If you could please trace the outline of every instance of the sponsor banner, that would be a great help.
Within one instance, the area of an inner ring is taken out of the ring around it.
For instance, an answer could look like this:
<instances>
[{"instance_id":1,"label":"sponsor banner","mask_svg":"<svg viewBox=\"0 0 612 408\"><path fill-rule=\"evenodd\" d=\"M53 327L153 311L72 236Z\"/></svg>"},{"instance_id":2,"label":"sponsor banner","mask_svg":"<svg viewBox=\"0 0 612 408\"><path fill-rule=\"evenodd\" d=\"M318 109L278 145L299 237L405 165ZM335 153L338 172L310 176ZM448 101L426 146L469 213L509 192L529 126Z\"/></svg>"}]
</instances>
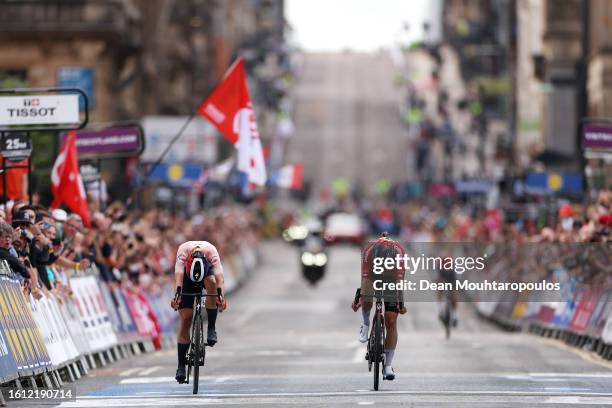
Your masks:
<instances>
[{"instance_id":1,"label":"sponsor banner","mask_svg":"<svg viewBox=\"0 0 612 408\"><path fill-rule=\"evenodd\" d=\"M76 352L72 352L75 358L78 354L84 354L91 351L80 319L79 313L74 300L70 300L58 305L61 315L71 337L72 343Z\"/></svg>"},{"instance_id":2,"label":"sponsor banner","mask_svg":"<svg viewBox=\"0 0 612 408\"><path fill-rule=\"evenodd\" d=\"M16 350L15 341L13 333L10 329L8 320L5 314L6 306L6 300L0 296L0 375L0 380L5 381L16 376L18 372L18 364L13 350ZM0 278L0 286L6 284L6 281Z\"/></svg>"},{"instance_id":3,"label":"sponsor banner","mask_svg":"<svg viewBox=\"0 0 612 408\"><path fill-rule=\"evenodd\" d=\"M4 127L11 126L34 125L48 125L77 124L80 122L79 113L79 94L72 94L70 95L37 95L15 96L0 96L0 126Z\"/></svg>"},{"instance_id":4,"label":"sponsor banner","mask_svg":"<svg viewBox=\"0 0 612 408\"><path fill-rule=\"evenodd\" d=\"M164 159L164 163L180 163L211 164L217 162L217 147L218 141L217 132L212 124L198 116L193 118L189 124L184 130L182 135L174 144ZM146 147L141 159L144 162L154 163L188 120L187 116L147 116L141 122L146 138Z\"/></svg>"},{"instance_id":5,"label":"sponsor banner","mask_svg":"<svg viewBox=\"0 0 612 408\"><path fill-rule=\"evenodd\" d=\"M604 342L608 344L612 344L612 313L610 313L607 319L607 321L602 333L602 338Z\"/></svg>"},{"instance_id":6,"label":"sponsor banner","mask_svg":"<svg viewBox=\"0 0 612 408\"><path fill-rule=\"evenodd\" d=\"M192 186L199 179L203 171L201 165L185 164L174 164L170 165L165 163L161 163L155 167L150 176L150 180L155 181L162 181L177 186L185 186L183 187Z\"/></svg>"},{"instance_id":7,"label":"sponsor banner","mask_svg":"<svg viewBox=\"0 0 612 408\"><path fill-rule=\"evenodd\" d=\"M79 353L72 339L72 337L61 313L58 301L52 297L44 297L38 301L31 298L30 304L34 313L36 322L42 333L43 340L48 351L52 365L57 366L65 362L78 356Z\"/></svg>"},{"instance_id":8,"label":"sponsor banner","mask_svg":"<svg viewBox=\"0 0 612 408\"><path fill-rule=\"evenodd\" d=\"M112 294L113 302L116 308L118 319L119 317L119 331L123 333L136 333L137 331L136 325L131 315L124 296L122 290L119 288L114 288L111 293Z\"/></svg>"},{"instance_id":9,"label":"sponsor banner","mask_svg":"<svg viewBox=\"0 0 612 408\"><path fill-rule=\"evenodd\" d=\"M146 336L151 337L156 348L159 348L161 343L160 330L159 322L158 321L144 294L140 292L137 293L130 290L123 289L123 293L127 304L137 329L137 333L142 336Z\"/></svg>"},{"instance_id":10,"label":"sponsor banner","mask_svg":"<svg viewBox=\"0 0 612 408\"><path fill-rule=\"evenodd\" d=\"M594 337L601 337L604 328L606 323L607 318L612 311L612 290L608 290L601 295L596 304L593 312L589 321L587 329L587 334Z\"/></svg>"},{"instance_id":11,"label":"sponsor banner","mask_svg":"<svg viewBox=\"0 0 612 408\"><path fill-rule=\"evenodd\" d=\"M109 316L96 280L93 276L84 276L71 279L70 284L72 290L75 296L75 301L79 310L80 319L83 326L90 349L93 351L101 350L113 345L117 342L116 334L113 330Z\"/></svg>"},{"instance_id":12,"label":"sponsor banner","mask_svg":"<svg viewBox=\"0 0 612 408\"><path fill-rule=\"evenodd\" d=\"M532 172L527 175L526 182L526 190L528 194L540 195L544 195L556 193L577 194L582 193L583 187L583 180L581 175L575 174L562 174L541 172L541 173Z\"/></svg>"},{"instance_id":13,"label":"sponsor banner","mask_svg":"<svg viewBox=\"0 0 612 408\"><path fill-rule=\"evenodd\" d=\"M169 307L170 300L174 295L172 291L172 287L170 285L166 285L165 287L156 293L147 295L147 299L154 313L158 320L161 332L164 333L174 333L176 329L178 320L178 314Z\"/></svg>"},{"instance_id":14,"label":"sponsor banner","mask_svg":"<svg viewBox=\"0 0 612 408\"><path fill-rule=\"evenodd\" d=\"M83 130L77 132L76 144L78 155L80 160L90 158L113 158L135 156L139 155L142 151L144 147L144 138L140 126L126 126L124 127L114 127L101 130Z\"/></svg>"},{"instance_id":15,"label":"sponsor banner","mask_svg":"<svg viewBox=\"0 0 612 408\"><path fill-rule=\"evenodd\" d=\"M585 124L582 128L582 144L583 148L587 149L608 150L612 150L612 124Z\"/></svg>"},{"instance_id":16,"label":"sponsor banner","mask_svg":"<svg viewBox=\"0 0 612 408\"><path fill-rule=\"evenodd\" d=\"M17 366L18 375L29 375L42 370L51 365L51 361L38 327L24 296L19 281L3 274L0 278L0 322L10 348L13 352Z\"/></svg>"},{"instance_id":17,"label":"sponsor banner","mask_svg":"<svg viewBox=\"0 0 612 408\"><path fill-rule=\"evenodd\" d=\"M600 293L588 287L586 287L581 298L571 322L570 327L573 331L582 333L586 330L589 320L595 309L598 301L600 297Z\"/></svg>"}]
</instances>

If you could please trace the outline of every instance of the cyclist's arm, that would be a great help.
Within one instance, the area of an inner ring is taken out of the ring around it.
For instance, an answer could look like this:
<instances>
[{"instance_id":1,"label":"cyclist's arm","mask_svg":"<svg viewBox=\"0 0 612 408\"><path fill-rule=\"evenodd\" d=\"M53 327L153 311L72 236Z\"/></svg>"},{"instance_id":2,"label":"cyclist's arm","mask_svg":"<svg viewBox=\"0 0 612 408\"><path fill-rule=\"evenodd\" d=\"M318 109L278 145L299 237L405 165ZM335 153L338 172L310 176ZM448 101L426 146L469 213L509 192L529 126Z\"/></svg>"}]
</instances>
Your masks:
<instances>
[{"instance_id":1,"label":"cyclist's arm","mask_svg":"<svg viewBox=\"0 0 612 408\"><path fill-rule=\"evenodd\" d=\"M225 296L224 279L224 277L222 273L213 275L216 277L215 278L216 284L219 289L220 287L222 291L222 295Z\"/></svg>"},{"instance_id":2,"label":"cyclist's arm","mask_svg":"<svg viewBox=\"0 0 612 408\"><path fill-rule=\"evenodd\" d=\"M224 283L223 268L220 258L219 254L215 246L210 243L202 248L205 255L210 262L214 269L215 273L215 279L217 286L221 288L224 295L225 293Z\"/></svg>"},{"instance_id":3,"label":"cyclist's arm","mask_svg":"<svg viewBox=\"0 0 612 408\"><path fill-rule=\"evenodd\" d=\"M178 249L176 258L174 271L175 277L175 289L183 284L184 273L184 269L186 260L186 256L183 250L183 244Z\"/></svg>"}]
</instances>

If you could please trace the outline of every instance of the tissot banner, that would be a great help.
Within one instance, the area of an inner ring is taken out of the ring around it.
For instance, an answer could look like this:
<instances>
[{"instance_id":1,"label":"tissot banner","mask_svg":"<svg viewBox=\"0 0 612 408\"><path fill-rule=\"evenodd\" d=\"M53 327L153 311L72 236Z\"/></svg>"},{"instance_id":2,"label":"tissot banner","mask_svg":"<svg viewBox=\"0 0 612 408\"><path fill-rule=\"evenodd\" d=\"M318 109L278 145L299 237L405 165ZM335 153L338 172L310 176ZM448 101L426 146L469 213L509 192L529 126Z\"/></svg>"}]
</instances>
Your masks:
<instances>
[{"instance_id":1,"label":"tissot banner","mask_svg":"<svg viewBox=\"0 0 612 408\"><path fill-rule=\"evenodd\" d=\"M4 126L60 124L74 124L80 122L79 115L79 95L74 94L70 95L38 95L16 96L4 96L0 97L0 126Z\"/></svg>"}]
</instances>

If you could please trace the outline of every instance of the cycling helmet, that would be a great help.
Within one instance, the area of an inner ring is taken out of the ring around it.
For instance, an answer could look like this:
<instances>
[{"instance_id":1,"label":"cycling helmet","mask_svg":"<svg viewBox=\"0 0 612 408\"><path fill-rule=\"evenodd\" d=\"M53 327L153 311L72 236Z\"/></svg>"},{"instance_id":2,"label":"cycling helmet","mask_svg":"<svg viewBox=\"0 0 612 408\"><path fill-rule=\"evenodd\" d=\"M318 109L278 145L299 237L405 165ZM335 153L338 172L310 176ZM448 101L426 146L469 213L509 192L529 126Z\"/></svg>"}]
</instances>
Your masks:
<instances>
[{"instance_id":1,"label":"cycling helmet","mask_svg":"<svg viewBox=\"0 0 612 408\"><path fill-rule=\"evenodd\" d=\"M186 268L188 274L190 279L194 282L201 282L204 278L206 269L206 265L208 261L202 252L196 248L196 250L189 256Z\"/></svg>"}]
</instances>

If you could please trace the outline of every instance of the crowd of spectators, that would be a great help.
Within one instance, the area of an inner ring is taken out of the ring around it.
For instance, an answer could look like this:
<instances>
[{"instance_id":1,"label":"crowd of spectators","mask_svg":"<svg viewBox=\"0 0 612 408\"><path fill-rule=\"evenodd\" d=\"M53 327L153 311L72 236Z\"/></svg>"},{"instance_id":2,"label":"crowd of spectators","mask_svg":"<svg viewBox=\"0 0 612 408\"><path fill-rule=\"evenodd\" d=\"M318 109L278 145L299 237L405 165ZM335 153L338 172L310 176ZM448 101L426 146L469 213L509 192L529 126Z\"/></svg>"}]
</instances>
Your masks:
<instances>
[{"instance_id":1,"label":"crowd of spectators","mask_svg":"<svg viewBox=\"0 0 612 408\"><path fill-rule=\"evenodd\" d=\"M22 281L24 292L39 299L44 293L71 297L69 282L71 276L92 270L99 274L100 278L112 287L119 285L127 289L142 289L154 291L173 282L173 271L177 247L183 242L189 240L207 240L217 247L222 259L238 252L240 245L257 243L259 230L258 219L255 214L243 207L230 207L220 208L191 216L177 215L164 210L130 211L120 202L113 203L103 212L96 212L91 215L90 227L86 227L80 217L60 209L50 210L40 206L31 206L24 202L7 203L0 210L0 259L6 260Z\"/></svg>"},{"instance_id":2,"label":"crowd of spectators","mask_svg":"<svg viewBox=\"0 0 612 408\"><path fill-rule=\"evenodd\" d=\"M476 210L468 205L454 204L448 210L438 205L426 205L417 201L397 207L399 236L405 241L430 242L483 242L487 243L514 242L524 243L547 242L577 243L594 242L610 242L612 225L612 191L600 191L596 201L589 205L582 207L566 204L558 206L554 213L548 208L545 212L539 211L536 206L524 208L521 213L511 209Z\"/></svg>"},{"instance_id":3,"label":"crowd of spectators","mask_svg":"<svg viewBox=\"0 0 612 408\"><path fill-rule=\"evenodd\" d=\"M465 205L452 205L448 211L436 206L414 202L398 207L399 233L403 242L462 243L461 247L480 256L485 248L489 256L486 273L493 276L487 276L500 281L537 281L551 276L561 268L584 284L597 285L601 288L612 288L612 190L599 192L595 201L589 205L575 206L568 204L559 205L552 211L538 211L537 207L526 207L523 211L495 209L476 211Z\"/></svg>"}]
</instances>

